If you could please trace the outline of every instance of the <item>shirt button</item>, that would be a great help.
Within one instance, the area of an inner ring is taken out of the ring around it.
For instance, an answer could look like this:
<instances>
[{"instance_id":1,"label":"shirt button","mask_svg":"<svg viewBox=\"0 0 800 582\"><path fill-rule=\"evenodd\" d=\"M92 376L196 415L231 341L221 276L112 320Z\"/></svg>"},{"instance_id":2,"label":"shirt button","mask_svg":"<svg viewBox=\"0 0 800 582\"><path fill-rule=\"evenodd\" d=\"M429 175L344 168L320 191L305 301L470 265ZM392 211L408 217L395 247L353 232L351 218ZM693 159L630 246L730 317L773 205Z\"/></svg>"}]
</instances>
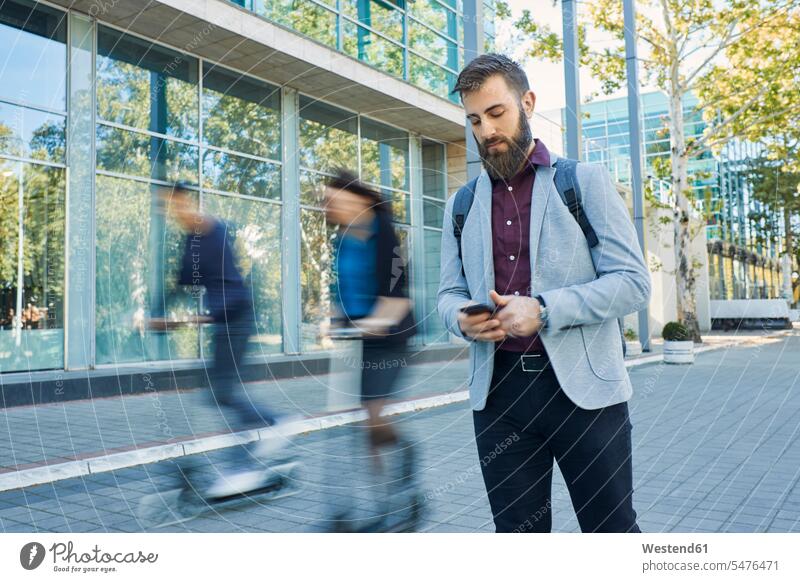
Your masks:
<instances>
[{"instance_id":1,"label":"shirt button","mask_svg":"<svg viewBox=\"0 0 800 582\"><path fill-rule=\"evenodd\" d=\"M510 186L508 186L508 190L509 192L513 191L513 188Z\"/></svg>"},{"instance_id":2,"label":"shirt button","mask_svg":"<svg viewBox=\"0 0 800 582\"><path fill-rule=\"evenodd\" d=\"M507 225L511 225L512 223L512 221L511 220L507 220L506 223Z\"/></svg>"},{"instance_id":3,"label":"shirt button","mask_svg":"<svg viewBox=\"0 0 800 582\"><path fill-rule=\"evenodd\" d=\"M513 261L515 260L515 256L514 255L510 255L509 258L512 262Z\"/></svg>"}]
</instances>

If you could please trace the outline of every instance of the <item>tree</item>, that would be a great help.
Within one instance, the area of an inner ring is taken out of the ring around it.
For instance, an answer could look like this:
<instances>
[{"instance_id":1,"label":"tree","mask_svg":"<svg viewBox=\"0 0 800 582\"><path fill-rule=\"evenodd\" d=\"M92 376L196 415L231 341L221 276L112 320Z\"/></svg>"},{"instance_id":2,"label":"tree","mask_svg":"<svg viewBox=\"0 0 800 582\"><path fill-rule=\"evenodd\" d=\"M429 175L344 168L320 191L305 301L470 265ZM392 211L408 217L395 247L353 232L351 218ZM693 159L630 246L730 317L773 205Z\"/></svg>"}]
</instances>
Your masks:
<instances>
[{"instance_id":1,"label":"tree","mask_svg":"<svg viewBox=\"0 0 800 582\"><path fill-rule=\"evenodd\" d=\"M696 342L700 339L696 302L696 265L690 254L690 214L695 203L688 170L690 159L708 149L718 148L738 136L764 135L776 118L785 113L782 103L768 97L795 76L800 64L796 45L786 41L783 54L754 51L755 40L796 19L800 0L637 0L637 33L641 48L645 80L664 91L669 101L668 127L670 136L669 178L674 199L674 229L678 319L690 329ZM610 35L615 47L598 50L587 43L586 23L579 25L579 45L582 63L602 82L604 93L610 93L622 87L625 79L623 4L618 0L598 0L587 4L588 20L594 28ZM561 59L562 39L546 26L539 24L529 9L513 22L527 46L525 57ZM748 58L750 81L730 93L730 87L722 82L729 67L725 63L738 58L741 62ZM688 140L684 116L701 111L708 123L702 137ZM699 98L696 106L687 108L686 97L691 93Z\"/></svg>"}]
</instances>

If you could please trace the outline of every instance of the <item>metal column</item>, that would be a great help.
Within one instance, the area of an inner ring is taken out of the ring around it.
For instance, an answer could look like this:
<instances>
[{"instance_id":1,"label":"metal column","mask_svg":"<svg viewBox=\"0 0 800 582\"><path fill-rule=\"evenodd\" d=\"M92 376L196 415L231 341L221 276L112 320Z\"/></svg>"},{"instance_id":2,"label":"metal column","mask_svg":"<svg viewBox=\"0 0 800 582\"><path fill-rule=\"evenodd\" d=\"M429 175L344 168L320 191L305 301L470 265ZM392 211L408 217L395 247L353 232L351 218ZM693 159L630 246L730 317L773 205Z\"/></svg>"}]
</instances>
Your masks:
<instances>
[{"instance_id":1,"label":"metal column","mask_svg":"<svg viewBox=\"0 0 800 582\"><path fill-rule=\"evenodd\" d=\"M463 0L464 47L464 67L481 53L482 40L483 34L481 5L478 0ZM479 176L482 167L480 157L470 124L466 124L465 135L467 174L467 181Z\"/></svg>"},{"instance_id":2,"label":"metal column","mask_svg":"<svg viewBox=\"0 0 800 582\"><path fill-rule=\"evenodd\" d=\"M631 179L632 185L634 222L641 250L646 261L647 260L644 216L645 212L642 177L642 135L640 109L637 52L636 17L634 0L624 0L624 11L628 108L631 163ZM650 351L649 312L649 305L644 305L638 313L639 325L639 336L643 351Z\"/></svg>"},{"instance_id":3,"label":"metal column","mask_svg":"<svg viewBox=\"0 0 800 582\"><path fill-rule=\"evenodd\" d=\"M283 313L282 331L283 335L283 349L286 354L297 354L301 352L300 339L301 312L300 257L300 193L298 149L299 119L299 97L297 91L284 86L281 90L283 203L281 215L281 253L282 257L281 286Z\"/></svg>"},{"instance_id":4,"label":"metal column","mask_svg":"<svg viewBox=\"0 0 800 582\"><path fill-rule=\"evenodd\" d=\"M564 56L565 92L566 103L565 108L566 157L577 160L581 158L581 117L578 44L577 29L577 0L562 0L562 9L563 40Z\"/></svg>"}]
</instances>

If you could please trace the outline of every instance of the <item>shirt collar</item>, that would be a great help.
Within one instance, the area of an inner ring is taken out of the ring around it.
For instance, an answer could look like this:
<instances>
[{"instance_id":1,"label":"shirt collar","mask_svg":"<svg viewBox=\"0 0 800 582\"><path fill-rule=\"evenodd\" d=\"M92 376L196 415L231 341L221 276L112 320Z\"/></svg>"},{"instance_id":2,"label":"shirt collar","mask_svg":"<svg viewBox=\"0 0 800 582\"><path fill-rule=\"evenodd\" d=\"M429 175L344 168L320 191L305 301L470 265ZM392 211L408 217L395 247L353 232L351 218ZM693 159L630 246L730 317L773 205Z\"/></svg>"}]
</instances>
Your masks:
<instances>
[{"instance_id":1,"label":"shirt collar","mask_svg":"<svg viewBox=\"0 0 800 582\"><path fill-rule=\"evenodd\" d=\"M537 166L551 166L551 161L550 154L543 141L537 138L534 138L534 146L528 158L528 162L517 174L506 182L511 182L527 172L535 172ZM498 181L496 180L491 180L493 187Z\"/></svg>"}]
</instances>

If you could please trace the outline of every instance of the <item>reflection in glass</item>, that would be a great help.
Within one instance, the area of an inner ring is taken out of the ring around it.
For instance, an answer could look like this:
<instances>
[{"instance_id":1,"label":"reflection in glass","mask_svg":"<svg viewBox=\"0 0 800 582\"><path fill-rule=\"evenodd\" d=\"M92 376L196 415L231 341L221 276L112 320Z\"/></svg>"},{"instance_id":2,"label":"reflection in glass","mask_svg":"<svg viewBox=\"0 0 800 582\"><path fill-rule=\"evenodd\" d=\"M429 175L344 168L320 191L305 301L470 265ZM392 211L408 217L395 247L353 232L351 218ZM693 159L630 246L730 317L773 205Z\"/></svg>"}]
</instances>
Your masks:
<instances>
[{"instance_id":1,"label":"reflection in glass","mask_svg":"<svg viewBox=\"0 0 800 582\"><path fill-rule=\"evenodd\" d=\"M253 0L253 10L259 15L294 29L298 32L332 47L336 48L336 13L308 0Z\"/></svg>"},{"instance_id":2,"label":"reflection in glass","mask_svg":"<svg viewBox=\"0 0 800 582\"><path fill-rule=\"evenodd\" d=\"M256 354L280 352L282 348L281 271L281 207L275 204L215 194L203 194L204 211L223 220L234 232L234 249L238 261L237 265L252 293L257 329L257 335L250 340L256 344L250 348Z\"/></svg>"},{"instance_id":3,"label":"reflection in glass","mask_svg":"<svg viewBox=\"0 0 800 582\"><path fill-rule=\"evenodd\" d=\"M151 238L154 214L154 198L159 187L140 182L98 175L96 180L96 356L98 364L146 361L150 360L195 358L199 356L198 329L194 327L184 327L165 334L146 330L144 323L157 299L168 296L178 289L177 280L182 253L184 234L177 227L168 223L164 233L158 237L163 245L163 262L155 261ZM188 294L178 293L175 299L167 304L167 315L175 318L196 313L196 305ZM163 290L155 289L163 278Z\"/></svg>"},{"instance_id":4,"label":"reflection in glass","mask_svg":"<svg viewBox=\"0 0 800 582\"><path fill-rule=\"evenodd\" d=\"M318 207L322 206L325 183L327 176L319 173L302 170L300 172L300 203L306 205Z\"/></svg>"},{"instance_id":5,"label":"reflection in glass","mask_svg":"<svg viewBox=\"0 0 800 582\"><path fill-rule=\"evenodd\" d=\"M404 193L393 191L382 190L382 195L385 200L391 200L392 220L398 223L409 224L411 221L410 196Z\"/></svg>"},{"instance_id":6,"label":"reflection in glass","mask_svg":"<svg viewBox=\"0 0 800 582\"><path fill-rule=\"evenodd\" d=\"M65 169L0 160L0 372L21 371L64 367L64 313Z\"/></svg>"},{"instance_id":7,"label":"reflection in glass","mask_svg":"<svg viewBox=\"0 0 800 582\"><path fill-rule=\"evenodd\" d=\"M328 226L323 211L300 209L301 231L301 267L300 272L302 312L301 317L301 350L316 350L330 347L325 344L325 333L332 307L331 299L333 245L335 240L335 230Z\"/></svg>"},{"instance_id":8,"label":"reflection in glass","mask_svg":"<svg viewBox=\"0 0 800 582\"><path fill-rule=\"evenodd\" d=\"M445 145L426 140L423 140L422 147L422 182L423 196L437 198L443 201L446 197L446 186Z\"/></svg>"},{"instance_id":9,"label":"reflection in glass","mask_svg":"<svg viewBox=\"0 0 800 582\"><path fill-rule=\"evenodd\" d=\"M64 116L16 106L0 102L0 153L15 156L60 163L64 163L66 146L65 127L66 120Z\"/></svg>"},{"instance_id":10,"label":"reflection in glass","mask_svg":"<svg viewBox=\"0 0 800 582\"><path fill-rule=\"evenodd\" d=\"M421 54L427 58L439 64L455 70L458 68L458 62L457 45L452 41L447 40L426 27L416 22L412 22L409 39L410 45L413 50Z\"/></svg>"},{"instance_id":11,"label":"reflection in glass","mask_svg":"<svg viewBox=\"0 0 800 582\"><path fill-rule=\"evenodd\" d=\"M450 95L452 88L455 87L456 75L438 65L416 55L409 54L410 66L410 78L411 82L419 87L430 91L442 97L457 100L458 96Z\"/></svg>"},{"instance_id":12,"label":"reflection in glass","mask_svg":"<svg viewBox=\"0 0 800 582\"><path fill-rule=\"evenodd\" d=\"M366 29L350 21L345 20L342 24L342 48L345 53L374 66L385 72L399 77L403 77L403 51L402 46L379 36Z\"/></svg>"},{"instance_id":13,"label":"reflection in glass","mask_svg":"<svg viewBox=\"0 0 800 582\"><path fill-rule=\"evenodd\" d=\"M206 150L203 156L203 185L207 188L261 198L279 199L281 195L281 171L279 165L254 159L213 150Z\"/></svg>"},{"instance_id":14,"label":"reflection in glass","mask_svg":"<svg viewBox=\"0 0 800 582\"><path fill-rule=\"evenodd\" d=\"M409 3L409 11L415 18L442 33L455 39L457 34L456 28L457 20L456 14L453 10L449 10L445 7L435 0L416 0L413 2ZM412 23L412 27L416 24Z\"/></svg>"},{"instance_id":15,"label":"reflection in glass","mask_svg":"<svg viewBox=\"0 0 800 582\"><path fill-rule=\"evenodd\" d=\"M394 188L407 191L409 187L408 178L409 149L408 134L401 130L390 127L368 119L362 118L361 127L361 175L363 180L384 187Z\"/></svg>"},{"instance_id":16,"label":"reflection in glass","mask_svg":"<svg viewBox=\"0 0 800 582\"><path fill-rule=\"evenodd\" d=\"M425 343L429 344L449 341L449 337L443 326L437 311L437 296L440 273L440 257L441 231L425 229L424 234L424 264L425 274L424 307L425 312L422 319L425 338Z\"/></svg>"},{"instance_id":17,"label":"reflection in glass","mask_svg":"<svg viewBox=\"0 0 800 582\"><path fill-rule=\"evenodd\" d=\"M198 147L103 125L97 125L96 157L97 169L134 176L171 181L183 180L195 184L198 180Z\"/></svg>"},{"instance_id":18,"label":"reflection in glass","mask_svg":"<svg viewBox=\"0 0 800 582\"><path fill-rule=\"evenodd\" d=\"M441 201L428 199L423 199L424 225L428 227L443 228L445 201Z\"/></svg>"},{"instance_id":19,"label":"reflection in glass","mask_svg":"<svg viewBox=\"0 0 800 582\"><path fill-rule=\"evenodd\" d=\"M342 0L341 4L343 13L355 20L397 41L402 43L403 31L403 15L391 1L377 0ZM399 1L404 4L403 0Z\"/></svg>"},{"instance_id":20,"label":"reflection in glass","mask_svg":"<svg viewBox=\"0 0 800 582\"><path fill-rule=\"evenodd\" d=\"M299 148L299 162L301 167L322 171L332 171L340 166L353 167L357 166L358 146L358 121L357 116L321 102L317 102L305 96L300 96Z\"/></svg>"},{"instance_id":21,"label":"reflection in glass","mask_svg":"<svg viewBox=\"0 0 800 582\"><path fill-rule=\"evenodd\" d=\"M280 159L281 133L280 118L280 92L278 88L231 71L205 64L203 83L203 135L204 143L222 148L277 160Z\"/></svg>"},{"instance_id":22,"label":"reflection in glass","mask_svg":"<svg viewBox=\"0 0 800 582\"><path fill-rule=\"evenodd\" d=\"M0 3L0 45L3 49L0 71L0 96L19 102L38 105L60 111L66 111L66 13L34 2L23 0L6 0Z\"/></svg>"},{"instance_id":23,"label":"reflection in glass","mask_svg":"<svg viewBox=\"0 0 800 582\"><path fill-rule=\"evenodd\" d=\"M97 35L98 52L97 61L97 114L100 119L196 142L198 135L198 89L197 60L181 53L164 48L141 39L100 26Z\"/></svg>"}]
</instances>

